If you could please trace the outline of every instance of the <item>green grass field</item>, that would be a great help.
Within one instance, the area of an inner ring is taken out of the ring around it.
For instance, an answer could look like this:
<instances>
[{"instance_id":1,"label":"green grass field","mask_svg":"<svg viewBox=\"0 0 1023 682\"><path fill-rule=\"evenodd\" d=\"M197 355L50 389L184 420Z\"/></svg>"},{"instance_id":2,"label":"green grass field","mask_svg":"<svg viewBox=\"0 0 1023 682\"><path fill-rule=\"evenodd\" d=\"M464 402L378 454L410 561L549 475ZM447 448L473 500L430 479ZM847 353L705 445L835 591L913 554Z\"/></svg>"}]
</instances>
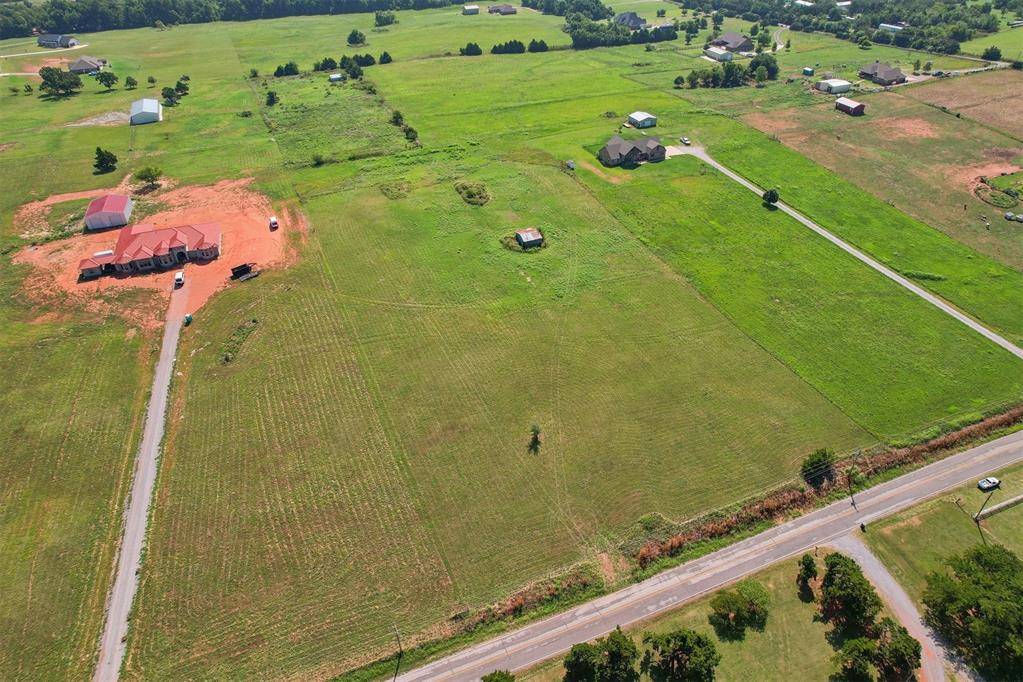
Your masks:
<instances>
[{"instance_id":1,"label":"green grass field","mask_svg":"<svg viewBox=\"0 0 1023 682\"><path fill-rule=\"evenodd\" d=\"M975 484L968 484L940 497L917 506L872 526L867 538L871 547L916 601L920 603L926 584L926 575L940 569L944 558L964 551L983 541L971 516L980 509L987 495L977 490ZM1018 554L1023 554L1023 507L1017 506L989 517L980 523L987 541L1001 544ZM1003 481L1003 489L992 497L991 505L1018 495L1023 481L1023 467L1017 466L994 474Z\"/></svg>"},{"instance_id":2,"label":"green grass field","mask_svg":"<svg viewBox=\"0 0 1023 682\"><path fill-rule=\"evenodd\" d=\"M526 583L608 553L645 513L687 519L793 478L805 453L822 445L844 452L1017 401L1023 391L1019 362L689 158L628 171L596 169L593 154L627 112L644 108L659 115L661 135L691 134L721 160L760 183L780 185L783 198L898 269L943 273L946 280L923 282L981 319L1023 337L1019 276L717 111L744 112L756 104L756 90L676 92L673 77L706 64L681 44L469 58L443 56L472 39L485 47L512 38L566 45L561 19L524 10L514 17L463 17L456 8L399 13L400 24L374 33L370 14L120 31L84 36L92 53L143 84L137 91L103 91L91 80L80 94L59 102L24 94L0 94L0 228L14 249L12 214L20 204L56 193L114 185L138 166L157 164L180 185L251 176L272 199L301 206L311 225L297 264L221 294L203 308L183 337L170 422L125 670L129 678L324 677L390 654L394 623L413 641L450 632L449 616L498 600ZM5 525L2 594L11 607L1 622L0 678L86 676L98 632L118 514L148 381L151 339L114 320L88 326L78 317L38 323L19 293L0 326L14 419L0 427L0 444L15 443L17 455L0 475L0 490L19 490ZM385 50L397 61L365 70L377 93L326 84L326 76L267 79L278 63ZM132 99L174 82L189 74L192 92L157 125L137 128L66 125L126 108ZM833 69L862 57L857 47L829 37L797 35L783 65L792 70L811 57ZM501 240L530 224L543 230L549 245L533 254L507 249ZM483 207L468 206L453 189L458 180L484 182L493 199ZM805 96L797 84L778 82L759 92L775 107ZM93 176L90 159L98 144L121 157L117 173ZM422 147L410 146L388 119L396 108L419 133ZM22 436L43 407L56 411L37 442ZM66 476L51 476L38 452L59 452ZM370 45L352 50L342 43L353 26L366 32ZM44 577L65 612L36 599ZM526 450L532 423L544 432L539 455ZM646 15L673 5L643 0L628 6ZM3 284L14 295L24 273L8 269ZM50 356L41 354L39 340L66 337ZM265 90L276 89L282 103L266 107ZM843 205L827 211L821 198L838 196ZM90 382L98 366L119 368ZM0 54L22 50L7 40Z\"/></svg>"},{"instance_id":3,"label":"green grass field","mask_svg":"<svg viewBox=\"0 0 1023 682\"><path fill-rule=\"evenodd\" d=\"M835 671L831 659L834 652L826 637L831 626L819 620L815 604L801 601L796 585L797 565L796 560L789 560L765 569L751 577L766 586L770 596L768 622L763 632L748 631L744 639L736 641L719 639L709 621L711 595L673 611L668 612L627 630L640 646L643 632L663 633L680 628L692 629L711 638L722 658L715 672L715 679L724 681L769 680L783 681L792 679L825 680ZM561 660L555 659L526 672L517 678L529 682L555 682L562 679L564 668Z\"/></svg>"}]
</instances>

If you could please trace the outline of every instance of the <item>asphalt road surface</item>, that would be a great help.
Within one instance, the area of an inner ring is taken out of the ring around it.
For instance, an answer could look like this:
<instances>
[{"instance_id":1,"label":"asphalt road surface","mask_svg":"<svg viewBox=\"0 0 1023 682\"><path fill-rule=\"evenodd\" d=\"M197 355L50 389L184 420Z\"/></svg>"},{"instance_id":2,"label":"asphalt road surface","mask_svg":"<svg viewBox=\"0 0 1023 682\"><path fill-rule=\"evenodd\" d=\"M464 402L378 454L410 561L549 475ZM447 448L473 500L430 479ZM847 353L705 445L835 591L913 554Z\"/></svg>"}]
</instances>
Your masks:
<instances>
[{"instance_id":1,"label":"asphalt road surface","mask_svg":"<svg viewBox=\"0 0 1023 682\"><path fill-rule=\"evenodd\" d=\"M564 653L574 644L604 635L618 625L629 625L689 602L776 562L826 544L851 532L859 532L859 523L870 523L962 484L979 479L1000 468L1023 461L1023 432L1017 432L932 464L857 494L855 507L847 498L706 556L658 574L642 582L474 646L399 676L405 682L436 680L474 680L496 669L520 670Z\"/></svg>"},{"instance_id":2,"label":"asphalt road surface","mask_svg":"<svg viewBox=\"0 0 1023 682\"><path fill-rule=\"evenodd\" d=\"M960 311L940 298L920 287L911 281L852 246L783 202L779 201L776 207L873 269L897 283L1003 348L1017 357L1023 360L1023 350L1008 340ZM675 146L668 149L670 156L687 154L695 156L759 196L765 191L715 160L703 149L697 146Z\"/></svg>"},{"instance_id":3,"label":"asphalt road surface","mask_svg":"<svg viewBox=\"0 0 1023 682\"><path fill-rule=\"evenodd\" d=\"M187 280L185 286L173 293L168 309L160 354L155 371L142 440L135 464L133 481L124 516L124 533L118 553L116 575L108 599L106 620L100 643L100 655L94 678L97 682L113 682L118 678L125 651L125 640L128 630L128 621L137 587L151 500L158 470L159 453L164 431L166 408L179 335L185 311Z\"/></svg>"}]
</instances>

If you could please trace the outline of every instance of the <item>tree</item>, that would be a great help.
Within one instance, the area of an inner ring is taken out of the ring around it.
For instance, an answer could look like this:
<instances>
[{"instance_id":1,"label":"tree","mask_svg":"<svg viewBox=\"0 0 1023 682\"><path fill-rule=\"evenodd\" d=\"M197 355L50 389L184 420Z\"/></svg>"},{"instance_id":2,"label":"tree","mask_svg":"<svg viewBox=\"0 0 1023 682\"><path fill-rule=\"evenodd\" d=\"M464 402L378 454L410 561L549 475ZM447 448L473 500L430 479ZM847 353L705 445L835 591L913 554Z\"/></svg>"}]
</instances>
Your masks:
<instances>
[{"instance_id":1,"label":"tree","mask_svg":"<svg viewBox=\"0 0 1023 682\"><path fill-rule=\"evenodd\" d=\"M773 55L761 53L751 59L747 68L748 73L753 76L758 68L762 66L766 69L768 80L776 80L780 70L776 59Z\"/></svg>"},{"instance_id":2,"label":"tree","mask_svg":"<svg viewBox=\"0 0 1023 682\"><path fill-rule=\"evenodd\" d=\"M694 89L698 87L700 79L699 73L696 71L691 71L686 77L686 82L690 89Z\"/></svg>"},{"instance_id":3,"label":"tree","mask_svg":"<svg viewBox=\"0 0 1023 682\"><path fill-rule=\"evenodd\" d=\"M839 553L831 553L825 559L826 568L821 588L821 606L824 616L837 624L840 628L849 633L861 633L866 631L872 626L881 606L881 601L873 587L866 579L857 563L852 559Z\"/></svg>"},{"instance_id":4,"label":"tree","mask_svg":"<svg viewBox=\"0 0 1023 682\"><path fill-rule=\"evenodd\" d=\"M164 87L161 92L161 94L165 102L168 106L172 106L176 104L178 100L178 94L174 88L168 87Z\"/></svg>"},{"instance_id":5,"label":"tree","mask_svg":"<svg viewBox=\"0 0 1023 682\"><path fill-rule=\"evenodd\" d=\"M349 34L347 38L347 44L351 46L361 45L365 44L365 35L361 32L354 28Z\"/></svg>"},{"instance_id":6,"label":"tree","mask_svg":"<svg viewBox=\"0 0 1023 682\"><path fill-rule=\"evenodd\" d=\"M1002 54L1000 48L994 46L990 46L983 51L982 56L983 60L993 61L997 61L1001 60Z\"/></svg>"},{"instance_id":7,"label":"tree","mask_svg":"<svg viewBox=\"0 0 1023 682\"><path fill-rule=\"evenodd\" d=\"M273 106L279 102L279 98L276 91L271 90L267 92L265 101L267 106Z\"/></svg>"},{"instance_id":8,"label":"tree","mask_svg":"<svg viewBox=\"0 0 1023 682\"><path fill-rule=\"evenodd\" d=\"M772 205L776 204L780 197L777 189L772 188L767 190L763 193L762 198L763 202L768 205Z\"/></svg>"},{"instance_id":9,"label":"tree","mask_svg":"<svg viewBox=\"0 0 1023 682\"><path fill-rule=\"evenodd\" d=\"M913 71L918 73L921 69L921 61L919 58L914 61L913 67Z\"/></svg>"},{"instance_id":10,"label":"tree","mask_svg":"<svg viewBox=\"0 0 1023 682\"><path fill-rule=\"evenodd\" d=\"M102 71L96 75L96 80L108 90L111 90L115 84L119 81L119 77L112 72Z\"/></svg>"},{"instance_id":11,"label":"tree","mask_svg":"<svg viewBox=\"0 0 1023 682\"><path fill-rule=\"evenodd\" d=\"M379 60L379 64L386 64L390 63L394 60L388 52L385 51L380 54Z\"/></svg>"},{"instance_id":12,"label":"tree","mask_svg":"<svg viewBox=\"0 0 1023 682\"><path fill-rule=\"evenodd\" d=\"M926 609L925 620L933 627L970 663L987 679L1016 679L1023 668L1023 562L1011 551L999 545L979 546L944 560L944 570L929 574L923 600Z\"/></svg>"},{"instance_id":13,"label":"tree","mask_svg":"<svg viewBox=\"0 0 1023 682\"><path fill-rule=\"evenodd\" d=\"M148 76L147 78L147 82L150 87L155 86L156 82L157 84L157 79L153 76Z\"/></svg>"},{"instance_id":14,"label":"tree","mask_svg":"<svg viewBox=\"0 0 1023 682\"><path fill-rule=\"evenodd\" d=\"M31 84L26 82L23 86L23 90L26 94L30 94L32 93L34 89L32 85Z\"/></svg>"},{"instance_id":15,"label":"tree","mask_svg":"<svg viewBox=\"0 0 1023 682\"><path fill-rule=\"evenodd\" d=\"M597 678L597 672L600 665L602 656L601 647L596 644L586 643L580 643L572 646L565 658L563 664L565 671L563 678L564 682L594 682Z\"/></svg>"},{"instance_id":16,"label":"tree","mask_svg":"<svg viewBox=\"0 0 1023 682\"><path fill-rule=\"evenodd\" d=\"M191 77L187 74L182 74L179 79L181 81L185 82L189 82Z\"/></svg>"},{"instance_id":17,"label":"tree","mask_svg":"<svg viewBox=\"0 0 1023 682\"><path fill-rule=\"evenodd\" d=\"M132 76L127 76L124 84L126 89L134 89L138 87L138 81Z\"/></svg>"},{"instance_id":18,"label":"tree","mask_svg":"<svg viewBox=\"0 0 1023 682\"><path fill-rule=\"evenodd\" d=\"M805 553L800 560L799 572L797 578L797 582L802 586L807 586L818 577L818 570L814 557L808 553Z\"/></svg>"},{"instance_id":19,"label":"tree","mask_svg":"<svg viewBox=\"0 0 1023 682\"><path fill-rule=\"evenodd\" d=\"M97 173L101 174L111 172L116 169L118 158L111 152L96 146L94 166Z\"/></svg>"},{"instance_id":20,"label":"tree","mask_svg":"<svg viewBox=\"0 0 1023 682\"><path fill-rule=\"evenodd\" d=\"M850 682L867 682L873 680L872 667L876 651L876 645L874 641L864 637L846 640L833 659L840 671L842 678Z\"/></svg>"},{"instance_id":21,"label":"tree","mask_svg":"<svg viewBox=\"0 0 1023 682\"><path fill-rule=\"evenodd\" d=\"M253 78L258 78L259 74L259 73L258 69L254 68L250 68L249 73L249 77L255 79Z\"/></svg>"},{"instance_id":22,"label":"tree","mask_svg":"<svg viewBox=\"0 0 1023 682\"><path fill-rule=\"evenodd\" d=\"M543 52L547 52L549 48L546 42L542 39L538 41L534 39L530 41L527 50L532 53Z\"/></svg>"},{"instance_id":23,"label":"tree","mask_svg":"<svg viewBox=\"0 0 1023 682\"><path fill-rule=\"evenodd\" d=\"M404 120L402 112L398 110L393 110L391 118L391 123L396 126L400 127L404 125Z\"/></svg>"},{"instance_id":24,"label":"tree","mask_svg":"<svg viewBox=\"0 0 1023 682\"><path fill-rule=\"evenodd\" d=\"M656 11L656 15L658 18L662 18L666 16L666 9L662 8Z\"/></svg>"},{"instance_id":25,"label":"tree","mask_svg":"<svg viewBox=\"0 0 1023 682\"><path fill-rule=\"evenodd\" d=\"M465 56L478 56L484 54L481 48L478 44L473 42L469 42L464 48L459 48L460 55Z\"/></svg>"},{"instance_id":26,"label":"tree","mask_svg":"<svg viewBox=\"0 0 1023 682\"><path fill-rule=\"evenodd\" d=\"M763 86L768 77L768 73L766 68L764 65L760 65L756 70L754 74L754 77L758 85L759 86Z\"/></svg>"},{"instance_id":27,"label":"tree","mask_svg":"<svg viewBox=\"0 0 1023 682\"><path fill-rule=\"evenodd\" d=\"M40 90L54 96L68 96L72 94L77 90L81 89L83 85L81 79L78 75L60 69L55 67L46 66L39 69L38 74L43 81L39 86Z\"/></svg>"},{"instance_id":28,"label":"tree","mask_svg":"<svg viewBox=\"0 0 1023 682\"><path fill-rule=\"evenodd\" d=\"M481 682L515 682L515 675L505 670L498 670L493 672L486 674L481 677Z\"/></svg>"},{"instance_id":29,"label":"tree","mask_svg":"<svg viewBox=\"0 0 1023 682\"><path fill-rule=\"evenodd\" d=\"M635 643L618 627L606 637L598 639L594 642L574 645L564 659L565 674L563 678L565 682L636 682L639 678L639 674L635 667L640 655Z\"/></svg>"},{"instance_id":30,"label":"tree","mask_svg":"<svg viewBox=\"0 0 1023 682\"><path fill-rule=\"evenodd\" d=\"M134 173L135 179L146 184L147 186L152 187L156 185L164 172L159 168L154 166L147 166L141 168Z\"/></svg>"},{"instance_id":31,"label":"tree","mask_svg":"<svg viewBox=\"0 0 1023 682\"><path fill-rule=\"evenodd\" d=\"M924 71L928 72L932 70L932 61L927 61L924 65Z\"/></svg>"},{"instance_id":32,"label":"tree","mask_svg":"<svg viewBox=\"0 0 1023 682\"><path fill-rule=\"evenodd\" d=\"M785 47L786 50L790 50L791 48L791 40L790 38L786 40Z\"/></svg>"},{"instance_id":33,"label":"tree","mask_svg":"<svg viewBox=\"0 0 1023 682\"><path fill-rule=\"evenodd\" d=\"M801 466L801 475L804 481L815 488L819 488L835 478L834 463L834 454L830 449L819 448L806 457ZM777 202L779 198L777 190L768 190L764 195L764 201L772 204ZM767 195L774 192L772 201Z\"/></svg>"},{"instance_id":34,"label":"tree","mask_svg":"<svg viewBox=\"0 0 1023 682\"><path fill-rule=\"evenodd\" d=\"M528 449L531 453L535 454L539 452L541 441L540 437L541 431L539 425L534 423L531 427L530 432L531 434Z\"/></svg>"},{"instance_id":35,"label":"tree","mask_svg":"<svg viewBox=\"0 0 1023 682\"><path fill-rule=\"evenodd\" d=\"M712 613L709 620L721 637L727 639L742 639L748 627L762 632L766 625L769 609L769 594L762 584L753 580L745 580L738 584L734 590L722 590L710 602Z\"/></svg>"},{"instance_id":36,"label":"tree","mask_svg":"<svg viewBox=\"0 0 1023 682\"><path fill-rule=\"evenodd\" d=\"M715 670L721 659L712 640L706 636L689 629L680 629L672 632L661 634L645 633L643 640L650 648L643 661L643 668L655 682L679 681L708 682L714 680Z\"/></svg>"},{"instance_id":37,"label":"tree","mask_svg":"<svg viewBox=\"0 0 1023 682\"><path fill-rule=\"evenodd\" d=\"M174 89L179 97L183 97L189 93L189 86L187 82L180 80L175 84Z\"/></svg>"},{"instance_id":38,"label":"tree","mask_svg":"<svg viewBox=\"0 0 1023 682\"><path fill-rule=\"evenodd\" d=\"M397 15L393 12L387 11L376 11L374 19L375 26L381 27L398 23Z\"/></svg>"},{"instance_id":39,"label":"tree","mask_svg":"<svg viewBox=\"0 0 1023 682\"><path fill-rule=\"evenodd\" d=\"M913 679L913 673L921 666L921 645L916 639L912 637L906 628L887 617L880 621L876 653L873 661L884 680L906 680Z\"/></svg>"}]
</instances>

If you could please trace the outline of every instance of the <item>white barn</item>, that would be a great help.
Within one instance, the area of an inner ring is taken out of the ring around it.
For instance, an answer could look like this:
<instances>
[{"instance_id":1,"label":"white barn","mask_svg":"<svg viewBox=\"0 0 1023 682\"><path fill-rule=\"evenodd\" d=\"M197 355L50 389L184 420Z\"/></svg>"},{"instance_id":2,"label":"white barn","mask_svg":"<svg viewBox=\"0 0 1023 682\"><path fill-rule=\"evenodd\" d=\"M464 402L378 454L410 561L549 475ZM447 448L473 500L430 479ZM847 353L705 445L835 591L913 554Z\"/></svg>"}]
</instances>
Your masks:
<instances>
[{"instance_id":1,"label":"white barn","mask_svg":"<svg viewBox=\"0 0 1023 682\"><path fill-rule=\"evenodd\" d=\"M86 211L84 221L87 230L96 230L125 225L129 222L133 207L133 200L128 196L116 194L107 194L92 200Z\"/></svg>"},{"instance_id":2,"label":"white barn","mask_svg":"<svg viewBox=\"0 0 1023 682\"><path fill-rule=\"evenodd\" d=\"M629 115L628 121L634 128L645 128L657 126L657 117L651 114L643 111L636 111Z\"/></svg>"},{"instance_id":3,"label":"white barn","mask_svg":"<svg viewBox=\"0 0 1023 682\"><path fill-rule=\"evenodd\" d=\"M708 57L716 61L722 62L731 61L733 58L733 54L725 48L712 46L705 49L704 54Z\"/></svg>"},{"instance_id":4,"label":"white barn","mask_svg":"<svg viewBox=\"0 0 1023 682\"><path fill-rule=\"evenodd\" d=\"M464 5L462 9L462 15L478 15L480 10L478 5L471 4L469 5Z\"/></svg>"},{"instance_id":5,"label":"white barn","mask_svg":"<svg viewBox=\"0 0 1023 682\"><path fill-rule=\"evenodd\" d=\"M159 122L163 120L162 104L157 99L140 99L133 102L130 109L130 125L138 125Z\"/></svg>"},{"instance_id":6,"label":"white barn","mask_svg":"<svg viewBox=\"0 0 1023 682\"><path fill-rule=\"evenodd\" d=\"M851 82L844 80L835 78L820 80L815 84L815 88L820 91L831 94L839 94L849 92L852 86Z\"/></svg>"}]
</instances>

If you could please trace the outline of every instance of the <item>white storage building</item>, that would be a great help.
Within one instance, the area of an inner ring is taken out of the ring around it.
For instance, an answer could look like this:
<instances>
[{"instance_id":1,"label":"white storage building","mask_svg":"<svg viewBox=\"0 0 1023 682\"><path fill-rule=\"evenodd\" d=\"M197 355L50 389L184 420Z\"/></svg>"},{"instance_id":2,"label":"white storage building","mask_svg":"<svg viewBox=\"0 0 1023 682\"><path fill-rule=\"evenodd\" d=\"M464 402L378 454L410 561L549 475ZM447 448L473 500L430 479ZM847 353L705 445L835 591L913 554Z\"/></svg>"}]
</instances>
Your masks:
<instances>
[{"instance_id":1,"label":"white storage building","mask_svg":"<svg viewBox=\"0 0 1023 682\"><path fill-rule=\"evenodd\" d=\"M133 102L130 109L130 125L139 125L163 121L162 105L157 99L140 99Z\"/></svg>"},{"instance_id":2,"label":"white storage building","mask_svg":"<svg viewBox=\"0 0 1023 682\"><path fill-rule=\"evenodd\" d=\"M653 115L643 111L636 111L629 115L628 121L634 128L647 128L657 126L657 118Z\"/></svg>"},{"instance_id":3,"label":"white storage building","mask_svg":"<svg viewBox=\"0 0 1023 682\"><path fill-rule=\"evenodd\" d=\"M818 81L815 86L819 91L831 94L840 94L850 91L852 84L848 81L834 78Z\"/></svg>"},{"instance_id":4,"label":"white storage building","mask_svg":"<svg viewBox=\"0 0 1023 682\"><path fill-rule=\"evenodd\" d=\"M705 49L704 54L708 57L716 61L722 62L731 61L733 58L733 53L724 48L713 46Z\"/></svg>"}]
</instances>

